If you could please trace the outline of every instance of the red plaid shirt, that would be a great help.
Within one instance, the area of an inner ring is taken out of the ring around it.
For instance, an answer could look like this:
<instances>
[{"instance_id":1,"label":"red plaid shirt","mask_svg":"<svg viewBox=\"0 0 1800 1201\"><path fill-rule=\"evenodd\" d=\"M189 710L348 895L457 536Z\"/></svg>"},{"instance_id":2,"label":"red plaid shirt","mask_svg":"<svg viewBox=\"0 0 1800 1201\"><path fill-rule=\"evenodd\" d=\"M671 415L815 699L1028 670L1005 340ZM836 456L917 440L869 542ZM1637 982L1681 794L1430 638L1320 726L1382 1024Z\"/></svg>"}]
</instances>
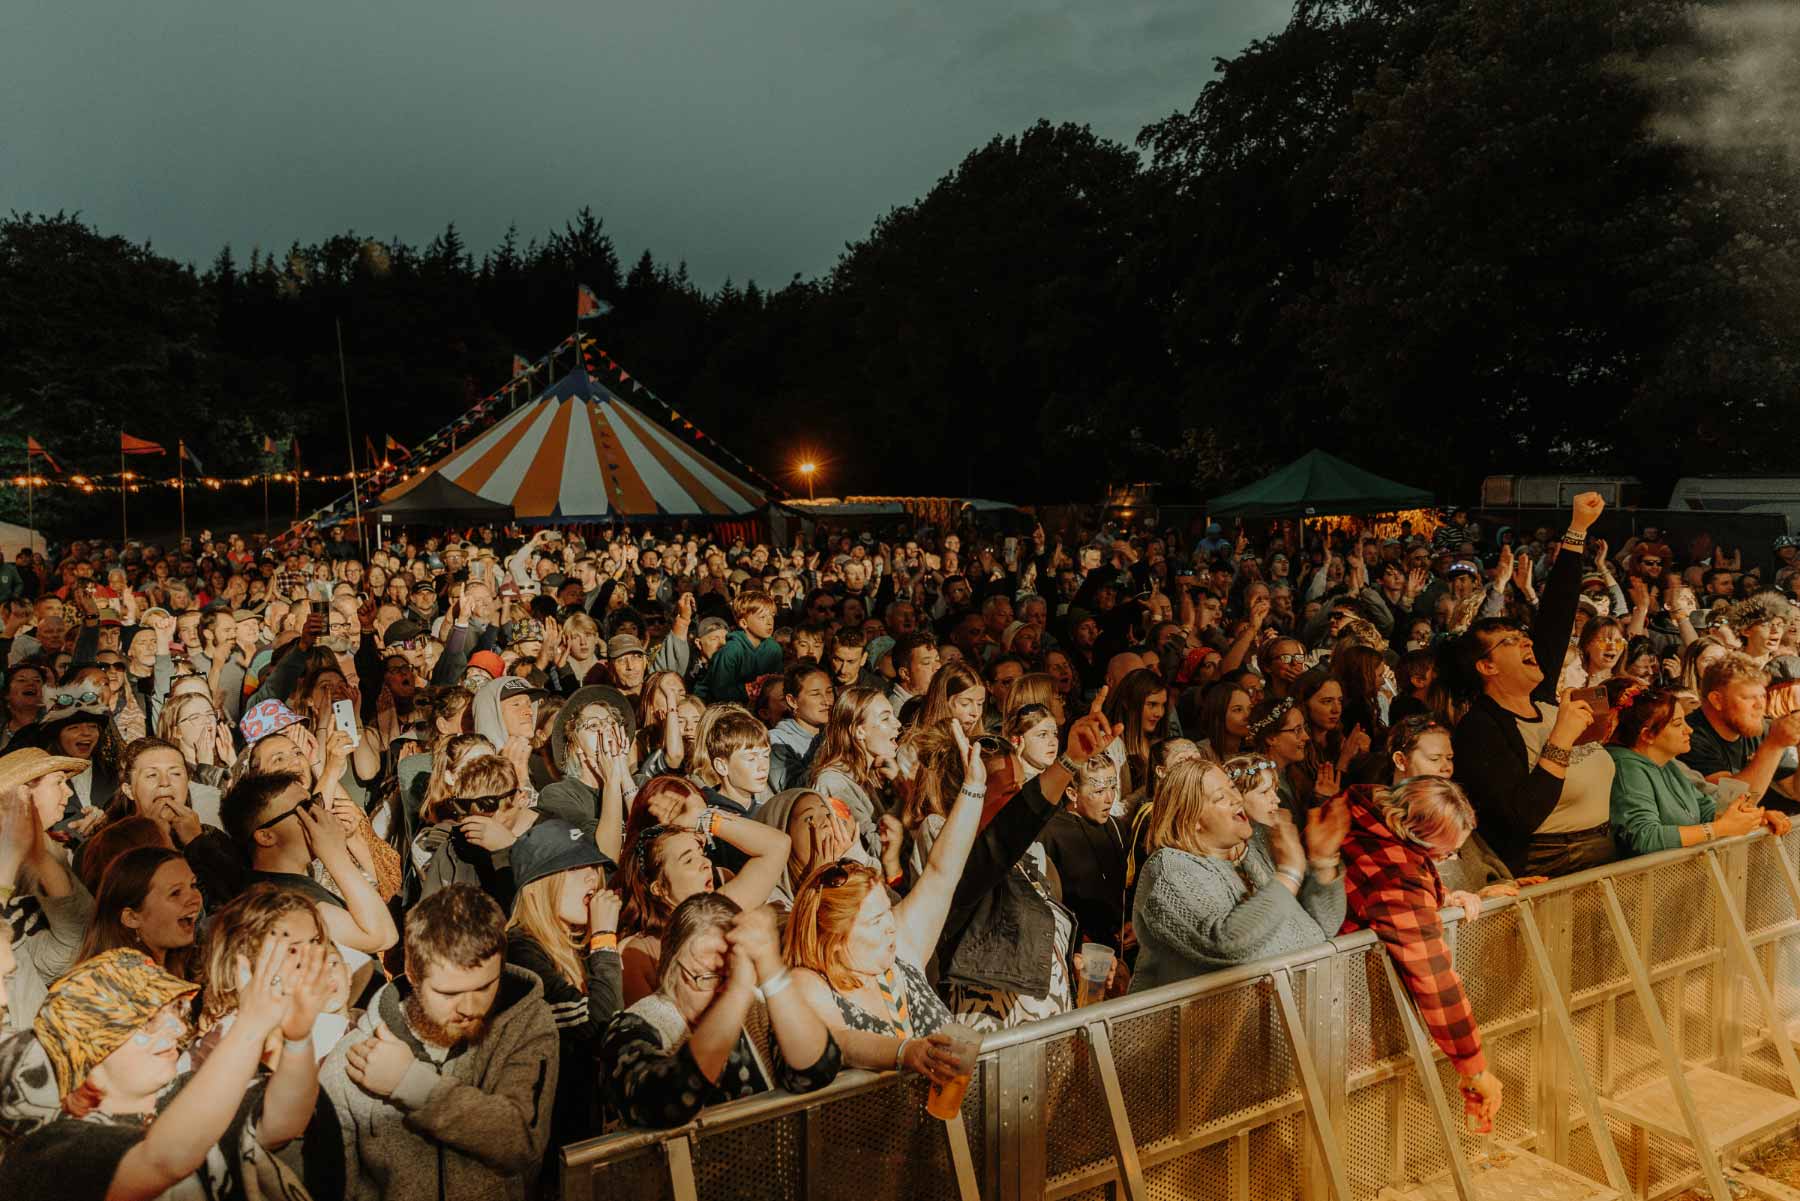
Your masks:
<instances>
[{"instance_id":1,"label":"red plaid shirt","mask_svg":"<svg viewBox=\"0 0 1800 1201\"><path fill-rule=\"evenodd\" d=\"M1368 927L1383 941L1434 1040L1462 1075L1474 1075L1486 1069L1479 1028L1443 935L1439 913L1445 893L1435 865L1423 849L1401 840L1387 828L1371 804L1371 789L1364 785L1349 792L1351 828L1341 848L1348 912L1342 932Z\"/></svg>"}]
</instances>

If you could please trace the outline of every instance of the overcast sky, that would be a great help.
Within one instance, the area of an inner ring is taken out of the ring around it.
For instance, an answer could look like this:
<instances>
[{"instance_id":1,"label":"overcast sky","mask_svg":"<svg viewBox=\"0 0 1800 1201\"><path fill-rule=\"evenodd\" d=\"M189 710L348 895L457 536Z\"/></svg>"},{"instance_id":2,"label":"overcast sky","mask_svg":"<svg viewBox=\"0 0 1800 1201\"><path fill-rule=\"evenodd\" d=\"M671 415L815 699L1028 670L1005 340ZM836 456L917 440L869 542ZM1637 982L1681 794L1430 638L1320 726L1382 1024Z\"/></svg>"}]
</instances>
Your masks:
<instances>
[{"instance_id":1,"label":"overcast sky","mask_svg":"<svg viewBox=\"0 0 1800 1201\"><path fill-rule=\"evenodd\" d=\"M927 0L486 0L2 0L0 17L0 210L80 211L102 230L151 241L165 253L206 262L228 241L243 260L253 244L273 249L347 230L423 243L453 219L478 255L515 220L524 238L559 224L585 202L603 216L627 263L646 247L668 262L685 258L700 284L753 277L768 285L823 270L886 209L916 198L972 148L1041 117L1081 122L1128 142L1143 124L1189 105L1211 73L1213 60L1284 24L1292 0Z\"/></svg>"}]
</instances>

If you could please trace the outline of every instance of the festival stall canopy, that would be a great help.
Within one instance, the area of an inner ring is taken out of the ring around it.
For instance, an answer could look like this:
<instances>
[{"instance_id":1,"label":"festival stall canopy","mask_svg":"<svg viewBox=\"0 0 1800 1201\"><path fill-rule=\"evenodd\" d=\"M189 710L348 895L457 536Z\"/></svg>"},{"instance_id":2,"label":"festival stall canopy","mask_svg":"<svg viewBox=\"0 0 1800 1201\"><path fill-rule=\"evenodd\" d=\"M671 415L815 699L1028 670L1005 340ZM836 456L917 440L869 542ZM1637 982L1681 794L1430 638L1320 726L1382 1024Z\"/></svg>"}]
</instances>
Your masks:
<instances>
[{"instance_id":1,"label":"festival stall canopy","mask_svg":"<svg viewBox=\"0 0 1800 1201\"><path fill-rule=\"evenodd\" d=\"M1434 499L1430 492L1386 479L1316 449L1257 482L1207 502L1208 518L1265 518L1383 513L1430 506Z\"/></svg>"},{"instance_id":2,"label":"festival stall canopy","mask_svg":"<svg viewBox=\"0 0 1800 1201\"><path fill-rule=\"evenodd\" d=\"M425 478L437 477L484 501L509 507L519 520L568 521L674 517L740 517L762 508L767 499L761 491L710 460L607 388L584 367L578 367L487 430L426 468ZM416 475L381 494L383 509L424 484Z\"/></svg>"},{"instance_id":3,"label":"festival stall canopy","mask_svg":"<svg viewBox=\"0 0 1800 1201\"><path fill-rule=\"evenodd\" d=\"M439 472L430 471L399 484L385 493L383 502L368 512L399 524L454 524L512 521L516 515L510 504L485 498L454 483Z\"/></svg>"}]
</instances>

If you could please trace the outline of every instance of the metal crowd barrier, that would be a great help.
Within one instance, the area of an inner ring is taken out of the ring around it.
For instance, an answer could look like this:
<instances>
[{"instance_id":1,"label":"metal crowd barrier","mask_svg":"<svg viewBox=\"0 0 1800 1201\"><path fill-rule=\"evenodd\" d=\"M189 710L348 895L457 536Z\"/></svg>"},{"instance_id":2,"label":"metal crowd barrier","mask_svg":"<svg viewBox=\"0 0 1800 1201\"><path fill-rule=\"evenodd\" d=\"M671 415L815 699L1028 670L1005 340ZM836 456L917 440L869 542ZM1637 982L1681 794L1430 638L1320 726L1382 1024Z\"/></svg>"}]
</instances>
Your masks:
<instances>
[{"instance_id":1,"label":"metal crowd barrier","mask_svg":"<svg viewBox=\"0 0 1800 1201\"><path fill-rule=\"evenodd\" d=\"M849 1072L830 1088L801 1098L775 1093L710 1109L684 1128L614 1134L563 1149L564 1201L1173 1201L1184 1198L1260 1201L1596 1201L1631 1195L1652 1201L1698 1186L1717 1201L1745 1188L1787 1201L1799 1194L1742 1167L1741 1152L1795 1128L1800 1113L1800 1073L1788 1027L1800 1034L1799 830L1782 841L1763 834L1616 863L1488 903L1475 923L1446 910L1454 956L1481 1024L1487 1058L1506 1089L1492 1135L1467 1132L1454 1073L1430 1041L1383 948L1367 931L1309 950L1115 1000L988 1037L960 1118L945 1124L924 1113L925 1086L917 1077Z\"/></svg>"}]
</instances>

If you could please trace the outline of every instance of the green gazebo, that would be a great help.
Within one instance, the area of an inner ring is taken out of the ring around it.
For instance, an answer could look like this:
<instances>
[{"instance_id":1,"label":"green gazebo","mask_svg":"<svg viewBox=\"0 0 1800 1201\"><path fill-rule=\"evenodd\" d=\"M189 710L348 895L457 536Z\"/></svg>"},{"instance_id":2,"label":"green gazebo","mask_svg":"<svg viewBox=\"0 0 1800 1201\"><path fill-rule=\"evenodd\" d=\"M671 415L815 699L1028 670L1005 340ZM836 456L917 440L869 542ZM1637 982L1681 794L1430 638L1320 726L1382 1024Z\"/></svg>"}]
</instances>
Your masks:
<instances>
[{"instance_id":1,"label":"green gazebo","mask_svg":"<svg viewBox=\"0 0 1800 1201\"><path fill-rule=\"evenodd\" d=\"M1346 462L1322 450L1314 450L1259 481L1207 502L1208 519L1304 517L1386 513L1431 506L1435 499L1431 492L1388 480Z\"/></svg>"}]
</instances>

